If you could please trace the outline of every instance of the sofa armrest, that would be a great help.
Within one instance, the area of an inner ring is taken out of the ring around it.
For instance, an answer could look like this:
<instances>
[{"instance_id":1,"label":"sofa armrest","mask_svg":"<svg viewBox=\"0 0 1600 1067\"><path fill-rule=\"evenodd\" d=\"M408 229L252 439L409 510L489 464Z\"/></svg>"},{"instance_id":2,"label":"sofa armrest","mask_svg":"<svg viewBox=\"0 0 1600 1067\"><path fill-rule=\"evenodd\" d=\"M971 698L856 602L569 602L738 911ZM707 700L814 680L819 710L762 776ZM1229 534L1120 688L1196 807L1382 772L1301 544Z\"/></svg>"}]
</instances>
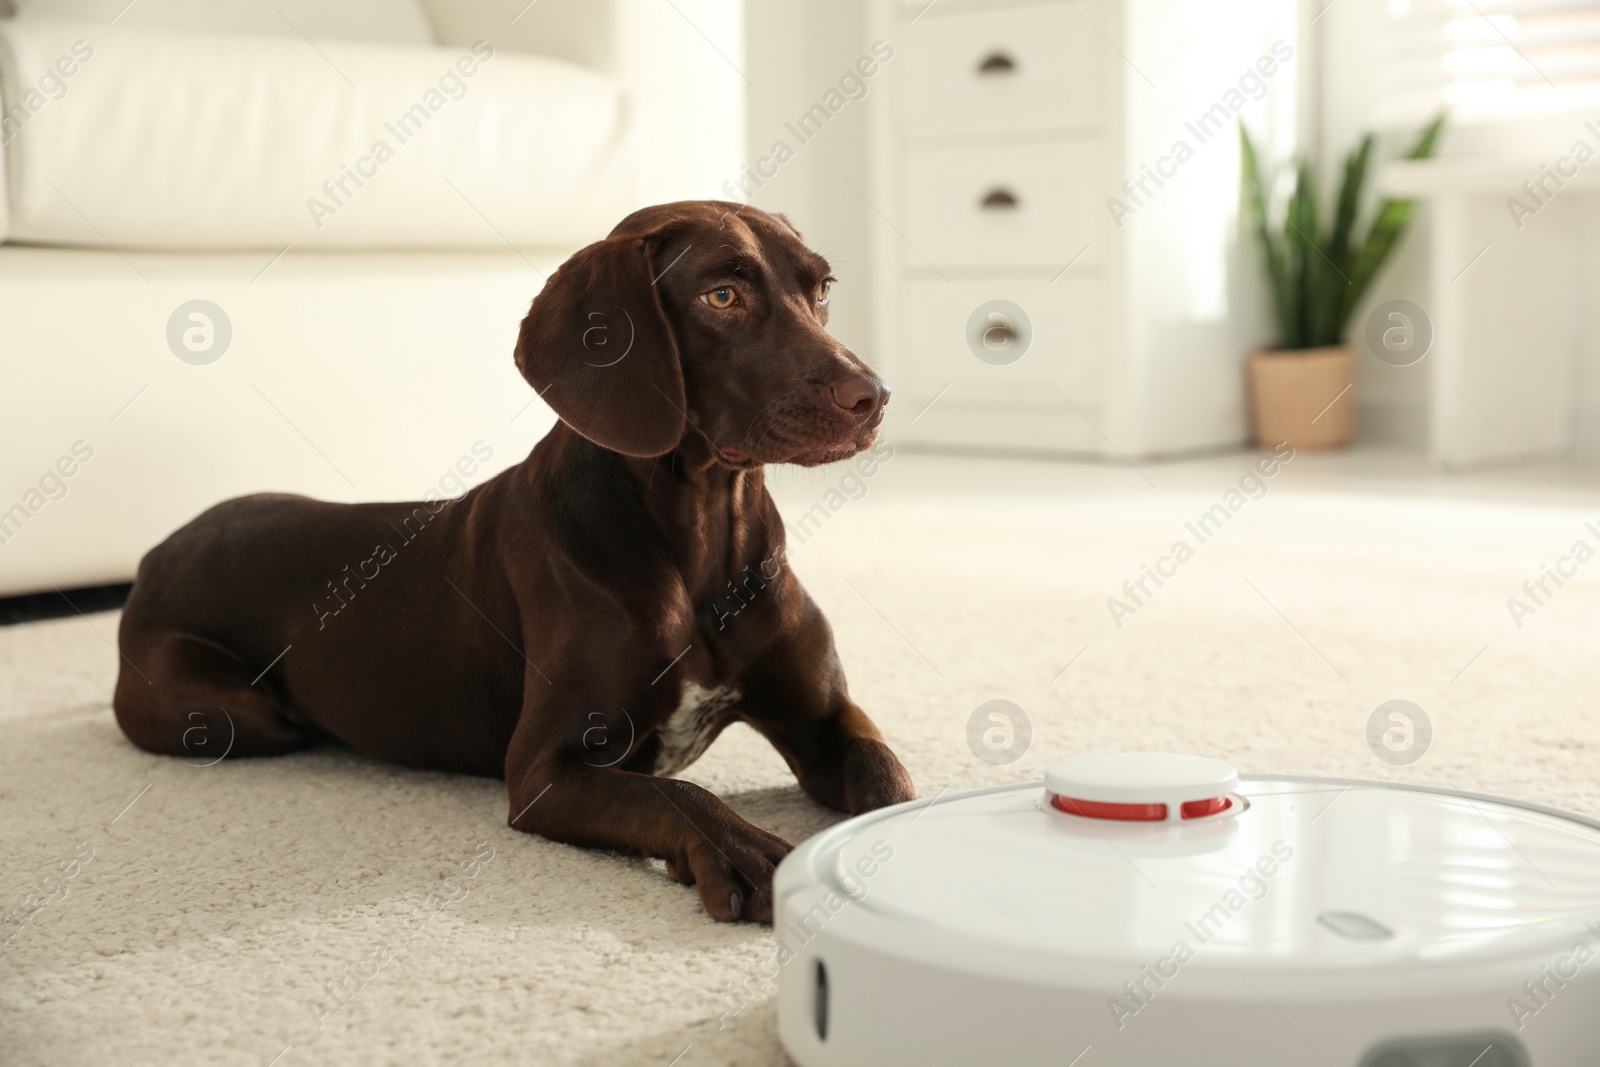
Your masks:
<instances>
[{"instance_id":1,"label":"sofa armrest","mask_svg":"<svg viewBox=\"0 0 1600 1067\"><path fill-rule=\"evenodd\" d=\"M724 185L738 178L744 154L745 78L743 72L743 15L740 0L475 0L422 0L440 45L466 46L485 39L498 48L564 59L606 73L624 88L630 115L630 132L639 176L638 197L640 205L685 198L731 198Z\"/></svg>"}]
</instances>

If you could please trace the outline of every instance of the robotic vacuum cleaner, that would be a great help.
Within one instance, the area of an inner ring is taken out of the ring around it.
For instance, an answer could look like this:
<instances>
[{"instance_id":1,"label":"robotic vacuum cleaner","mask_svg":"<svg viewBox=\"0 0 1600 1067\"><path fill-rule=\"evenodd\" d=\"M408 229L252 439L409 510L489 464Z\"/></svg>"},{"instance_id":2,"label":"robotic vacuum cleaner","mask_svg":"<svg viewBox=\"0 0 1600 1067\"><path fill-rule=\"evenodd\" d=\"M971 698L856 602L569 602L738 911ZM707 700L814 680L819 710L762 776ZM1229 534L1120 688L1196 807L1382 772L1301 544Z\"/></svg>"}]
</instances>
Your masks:
<instances>
[{"instance_id":1,"label":"robotic vacuum cleaner","mask_svg":"<svg viewBox=\"0 0 1600 1067\"><path fill-rule=\"evenodd\" d=\"M843 822L796 848L775 874L779 1037L801 1067L835 1065L1125 1067L1563 1067L1600 1064L1600 823L1553 809L1446 790L1373 782L1239 774L1218 760L1166 753L1123 753L1054 763L1044 782L984 789L891 807Z\"/></svg>"}]
</instances>

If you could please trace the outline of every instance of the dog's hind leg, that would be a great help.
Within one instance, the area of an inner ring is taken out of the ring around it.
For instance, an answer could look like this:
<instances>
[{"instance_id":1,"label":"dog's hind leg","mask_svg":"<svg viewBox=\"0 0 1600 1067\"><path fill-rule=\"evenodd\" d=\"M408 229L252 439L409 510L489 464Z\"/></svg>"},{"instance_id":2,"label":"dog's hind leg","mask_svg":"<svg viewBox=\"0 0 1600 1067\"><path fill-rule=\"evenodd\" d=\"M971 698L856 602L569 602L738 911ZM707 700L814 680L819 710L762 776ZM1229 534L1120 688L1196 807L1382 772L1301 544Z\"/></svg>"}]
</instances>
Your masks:
<instances>
[{"instance_id":1,"label":"dog's hind leg","mask_svg":"<svg viewBox=\"0 0 1600 1067\"><path fill-rule=\"evenodd\" d=\"M213 763L223 758L281 755L310 746L318 735L293 721L263 675L267 664L252 665L214 642L185 633L168 631L122 636L123 658L113 702L118 723L131 742L148 752L184 757L187 762Z\"/></svg>"}]
</instances>

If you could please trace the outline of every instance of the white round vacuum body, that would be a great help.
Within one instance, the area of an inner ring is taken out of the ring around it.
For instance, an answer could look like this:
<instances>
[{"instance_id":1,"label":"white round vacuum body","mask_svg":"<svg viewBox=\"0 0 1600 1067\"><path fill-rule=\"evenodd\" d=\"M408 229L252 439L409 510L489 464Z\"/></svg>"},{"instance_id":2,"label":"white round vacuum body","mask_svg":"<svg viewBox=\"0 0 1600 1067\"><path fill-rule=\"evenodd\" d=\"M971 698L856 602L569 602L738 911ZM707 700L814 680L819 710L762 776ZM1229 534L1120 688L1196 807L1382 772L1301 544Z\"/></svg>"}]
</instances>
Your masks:
<instances>
[{"instance_id":1,"label":"white round vacuum body","mask_svg":"<svg viewBox=\"0 0 1600 1067\"><path fill-rule=\"evenodd\" d=\"M809 840L784 859L775 877L779 1033L799 1065L1133 1067L1575 1067L1600 1063L1600 823L1554 810L1469 794L1376 782L1238 775L1220 761L1162 753L1126 753L1064 761L1050 767L1046 781L914 801L848 820Z\"/></svg>"}]
</instances>

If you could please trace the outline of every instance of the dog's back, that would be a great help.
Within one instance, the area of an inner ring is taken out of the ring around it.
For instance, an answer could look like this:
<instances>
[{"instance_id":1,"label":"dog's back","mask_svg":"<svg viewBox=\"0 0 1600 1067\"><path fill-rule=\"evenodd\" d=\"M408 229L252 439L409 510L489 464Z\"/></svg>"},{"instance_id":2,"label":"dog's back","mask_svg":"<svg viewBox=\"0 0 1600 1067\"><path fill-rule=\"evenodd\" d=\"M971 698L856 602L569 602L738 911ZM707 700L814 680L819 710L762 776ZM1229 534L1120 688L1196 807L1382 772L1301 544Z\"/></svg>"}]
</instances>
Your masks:
<instances>
[{"instance_id":1,"label":"dog's back","mask_svg":"<svg viewBox=\"0 0 1600 1067\"><path fill-rule=\"evenodd\" d=\"M484 588L458 560L469 552L467 518L480 499L497 494L491 483L460 500L349 505L279 494L255 495L222 502L179 529L142 559L120 625L122 664L113 705L129 738L151 751L197 757L197 746L232 738L231 756L280 754L330 735L365 751L409 764L488 775L503 775L503 752L519 708L522 662L511 647L502 657L484 656L484 634L497 641L477 612L491 612L515 631L515 614L505 593ZM467 716L439 699L444 693L474 710Z\"/></svg>"}]
</instances>

